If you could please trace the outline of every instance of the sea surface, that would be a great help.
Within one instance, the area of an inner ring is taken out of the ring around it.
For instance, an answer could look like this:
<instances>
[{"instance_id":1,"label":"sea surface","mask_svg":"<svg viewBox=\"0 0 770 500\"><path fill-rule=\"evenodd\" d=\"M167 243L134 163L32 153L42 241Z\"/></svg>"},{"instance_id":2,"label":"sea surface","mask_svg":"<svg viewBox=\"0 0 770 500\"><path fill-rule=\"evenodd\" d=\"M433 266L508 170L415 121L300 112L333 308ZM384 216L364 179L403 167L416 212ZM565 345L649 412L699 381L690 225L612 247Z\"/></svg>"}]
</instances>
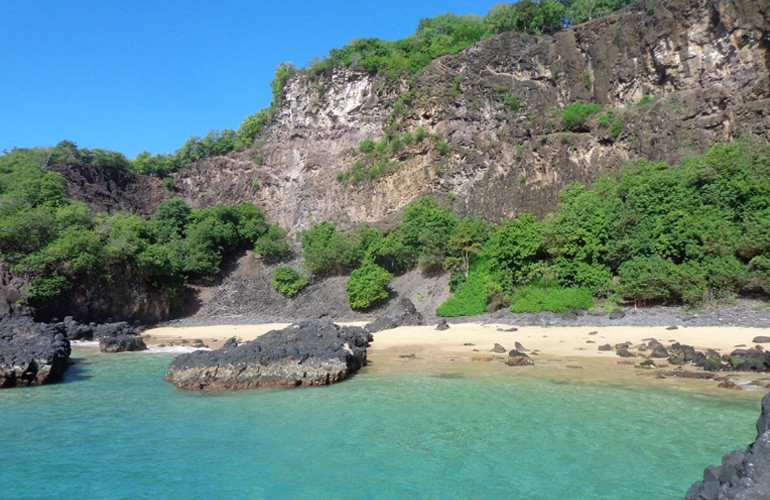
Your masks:
<instances>
[{"instance_id":1,"label":"sea surface","mask_svg":"<svg viewBox=\"0 0 770 500\"><path fill-rule=\"evenodd\" d=\"M162 379L174 354L123 353L110 355L76 349L74 366L60 385L0 390L0 498L291 498L388 499L392 498L647 499L681 498L691 483L702 478L703 467L717 463L728 450L743 448L754 439L760 403L609 384L580 384L523 377L486 377L424 373L361 374L333 387L263 390L211 394L180 391Z\"/></svg>"}]
</instances>

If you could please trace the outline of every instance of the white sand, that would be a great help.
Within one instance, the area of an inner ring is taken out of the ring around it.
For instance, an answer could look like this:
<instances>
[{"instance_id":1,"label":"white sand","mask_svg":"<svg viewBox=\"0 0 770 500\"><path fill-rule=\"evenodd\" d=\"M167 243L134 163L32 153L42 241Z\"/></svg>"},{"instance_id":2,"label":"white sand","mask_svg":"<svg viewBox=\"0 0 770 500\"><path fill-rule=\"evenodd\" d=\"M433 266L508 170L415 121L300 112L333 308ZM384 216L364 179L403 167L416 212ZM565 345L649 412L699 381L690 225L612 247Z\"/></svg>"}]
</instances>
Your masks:
<instances>
[{"instance_id":1,"label":"white sand","mask_svg":"<svg viewBox=\"0 0 770 500\"><path fill-rule=\"evenodd\" d=\"M770 334L770 329L735 327L680 327L674 331L663 327L614 326L610 327L553 327L523 326L512 332L501 330L510 329L511 325L466 323L450 325L449 330L437 331L434 325L402 327L375 333L369 356L389 351L427 350L436 354L463 354L490 352L497 342L510 351L518 340L527 350L538 350L541 355L564 357L615 357L614 347L612 351L598 351L598 346L607 343L613 346L618 343L629 341L636 345L642 343L645 339L654 338L665 344L675 341L693 346L697 349L711 348L726 353L740 345L752 346L752 339L757 336ZM147 330L144 335L146 341L152 344L190 342L199 339L214 348L233 336L242 341L252 340L268 331L287 327L289 322L253 325L223 325L192 327L164 327Z\"/></svg>"},{"instance_id":2,"label":"white sand","mask_svg":"<svg viewBox=\"0 0 770 500\"><path fill-rule=\"evenodd\" d=\"M635 346L652 337L666 345L675 341L693 346L699 350L710 348L726 354L739 346L753 346L752 339L760 335L770 335L770 328L716 327L679 327L675 330L659 327L616 326L610 327L553 327L521 326L511 333L511 325L466 323L450 325L449 330L437 331L435 325L402 327L375 333L368 354L369 365L365 370L373 372L431 371L453 373L474 373L478 376L530 376L567 379L573 382L608 382L635 385L655 385L663 388L717 395L721 397L761 398L770 383L770 374L730 373L728 377L746 389L740 392L719 388L715 380L696 380L662 375L660 371L672 370L665 360L655 360L661 370L646 370L635 366L642 358L622 359L615 354L614 344L629 341ZM288 322L256 325L225 325L194 327L167 327L151 329L145 332L145 342L152 345L191 345L198 339L213 349L219 347L233 335L242 341L252 340L271 330L284 328ZM520 342L535 362L535 367L508 367L504 363L508 353L493 353L492 349L497 342L508 351L514 349L516 342ZM599 351L598 346L608 343L614 347L609 351Z\"/></svg>"}]
</instances>

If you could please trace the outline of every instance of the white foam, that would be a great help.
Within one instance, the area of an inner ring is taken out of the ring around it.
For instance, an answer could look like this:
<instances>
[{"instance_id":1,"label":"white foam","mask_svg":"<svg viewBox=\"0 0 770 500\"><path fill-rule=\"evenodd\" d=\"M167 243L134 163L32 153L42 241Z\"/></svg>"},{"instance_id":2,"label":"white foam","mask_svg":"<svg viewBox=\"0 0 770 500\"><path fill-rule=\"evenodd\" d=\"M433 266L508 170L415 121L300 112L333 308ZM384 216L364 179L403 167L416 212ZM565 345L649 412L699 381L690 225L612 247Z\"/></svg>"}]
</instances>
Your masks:
<instances>
[{"instance_id":1,"label":"white foam","mask_svg":"<svg viewBox=\"0 0 770 500\"><path fill-rule=\"evenodd\" d=\"M156 346L150 345L146 352L153 353L187 353L202 350L209 351L213 349L205 347L198 348L186 346Z\"/></svg>"},{"instance_id":2,"label":"white foam","mask_svg":"<svg viewBox=\"0 0 770 500\"><path fill-rule=\"evenodd\" d=\"M74 346L85 347L99 347L99 341L74 340L72 340L70 344Z\"/></svg>"}]
</instances>

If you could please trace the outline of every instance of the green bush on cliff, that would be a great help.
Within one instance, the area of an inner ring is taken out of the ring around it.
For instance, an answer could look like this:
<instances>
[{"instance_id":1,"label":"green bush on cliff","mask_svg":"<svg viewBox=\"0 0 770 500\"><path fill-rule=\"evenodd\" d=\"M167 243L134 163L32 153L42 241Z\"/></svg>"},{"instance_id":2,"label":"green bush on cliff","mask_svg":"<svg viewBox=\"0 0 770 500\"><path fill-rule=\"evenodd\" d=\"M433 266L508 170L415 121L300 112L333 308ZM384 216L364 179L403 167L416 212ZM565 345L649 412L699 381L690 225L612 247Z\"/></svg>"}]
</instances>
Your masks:
<instances>
[{"instance_id":1,"label":"green bush on cliff","mask_svg":"<svg viewBox=\"0 0 770 500\"><path fill-rule=\"evenodd\" d=\"M302 247L305 267L309 273L320 276L344 274L353 267L355 255L353 243L339 232L334 224L326 221L318 223L313 223L309 229L304 230L300 233L299 238Z\"/></svg>"},{"instance_id":2,"label":"green bush on cliff","mask_svg":"<svg viewBox=\"0 0 770 500\"><path fill-rule=\"evenodd\" d=\"M308 284L308 280L293 268L286 266L278 266L273 273L273 279L271 282L271 286L280 294L290 298L296 295Z\"/></svg>"},{"instance_id":3,"label":"green bush on cliff","mask_svg":"<svg viewBox=\"0 0 770 500\"><path fill-rule=\"evenodd\" d=\"M354 309L366 309L378 301L385 299L389 296L387 285L393 280L393 275L370 260L366 260L359 268L353 271L346 285L346 289L349 305Z\"/></svg>"},{"instance_id":4,"label":"green bush on cliff","mask_svg":"<svg viewBox=\"0 0 770 500\"><path fill-rule=\"evenodd\" d=\"M562 125L565 130L577 130L583 128L586 121L590 116L601 112L602 107L598 104L592 103L575 102L564 106L562 113Z\"/></svg>"}]
</instances>

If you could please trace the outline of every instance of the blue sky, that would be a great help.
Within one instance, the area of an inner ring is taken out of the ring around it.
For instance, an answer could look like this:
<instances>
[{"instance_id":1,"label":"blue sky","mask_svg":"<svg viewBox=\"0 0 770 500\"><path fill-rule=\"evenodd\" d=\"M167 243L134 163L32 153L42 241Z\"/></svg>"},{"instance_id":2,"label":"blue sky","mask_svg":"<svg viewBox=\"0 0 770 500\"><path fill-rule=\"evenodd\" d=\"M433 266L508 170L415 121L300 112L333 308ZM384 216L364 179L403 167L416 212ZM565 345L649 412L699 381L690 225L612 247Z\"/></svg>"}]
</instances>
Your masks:
<instances>
[{"instance_id":1,"label":"blue sky","mask_svg":"<svg viewBox=\"0 0 770 500\"><path fill-rule=\"evenodd\" d=\"M401 0L356 2L209 0L0 0L0 150L17 147L46 146L67 138L82 147L117 150L132 158L144 149L154 153L174 152L191 135L205 135L210 129L237 128L244 117L268 105L271 98L269 84L276 66L286 60L305 67L313 56L326 56L330 48L341 47L356 38L372 36L392 40L411 35L420 19L447 12L485 15L498 0Z\"/></svg>"}]
</instances>

